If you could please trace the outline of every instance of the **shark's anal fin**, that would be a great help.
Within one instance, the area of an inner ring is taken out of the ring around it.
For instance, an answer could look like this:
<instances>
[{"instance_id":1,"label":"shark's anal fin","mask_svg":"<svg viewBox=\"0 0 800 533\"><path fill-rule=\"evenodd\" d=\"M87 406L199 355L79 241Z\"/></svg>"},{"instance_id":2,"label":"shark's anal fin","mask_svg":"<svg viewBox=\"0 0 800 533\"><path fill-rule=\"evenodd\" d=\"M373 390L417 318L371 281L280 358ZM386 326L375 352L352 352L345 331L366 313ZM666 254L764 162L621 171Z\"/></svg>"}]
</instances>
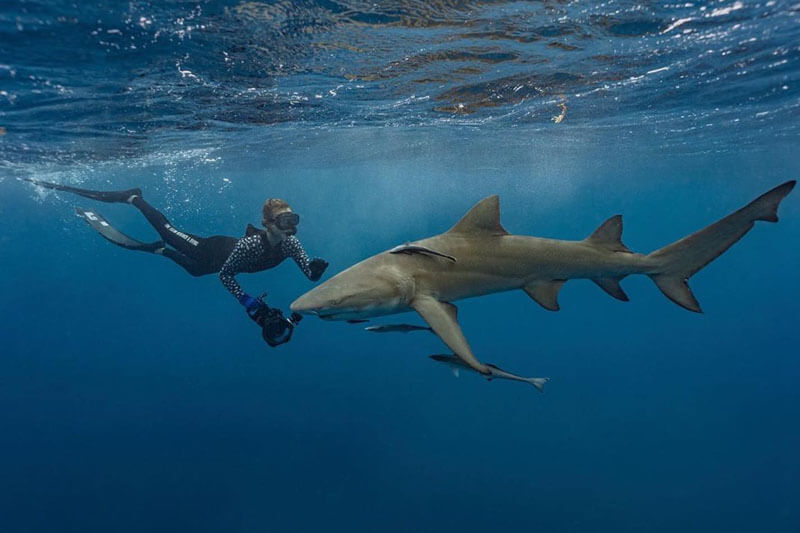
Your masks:
<instances>
[{"instance_id":1,"label":"shark's anal fin","mask_svg":"<svg viewBox=\"0 0 800 533\"><path fill-rule=\"evenodd\" d=\"M669 276L653 275L651 277L665 296L680 306L690 311L698 313L703 313L699 303L689 287L686 279L682 279L679 277Z\"/></svg>"},{"instance_id":2,"label":"shark's anal fin","mask_svg":"<svg viewBox=\"0 0 800 533\"><path fill-rule=\"evenodd\" d=\"M388 251L392 254L416 254L440 257L456 263L456 258L452 256L442 253L426 247L406 243L395 247Z\"/></svg>"},{"instance_id":3,"label":"shark's anal fin","mask_svg":"<svg viewBox=\"0 0 800 533\"><path fill-rule=\"evenodd\" d=\"M594 233L584 240L586 243L612 251L619 252L632 253L621 241L622 227L622 215L616 215L609 218L596 229Z\"/></svg>"},{"instance_id":4,"label":"shark's anal fin","mask_svg":"<svg viewBox=\"0 0 800 533\"><path fill-rule=\"evenodd\" d=\"M622 301L629 301L629 298L622 288L619 283L622 278L614 278L609 277L605 278L591 278L595 283L607 293L611 296Z\"/></svg>"},{"instance_id":5,"label":"shark's anal fin","mask_svg":"<svg viewBox=\"0 0 800 533\"><path fill-rule=\"evenodd\" d=\"M551 311L558 311L560 307L557 299L558 293L566 280L554 280L546 282L541 282L529 283L522 288L527 294L544 308Z\"/></svg>"},{"instance_id":6,"label":"shark's anal fin","mask_svg":"<svg viewBox=\"0 0 800 533\"><path fill-rule=\"evenodd\" d=\"M476 359L457 321L457 307L449 302L442 302L428 295L419 295L410 304L431 327L434 333L463 361L471 368L485 375L489 373L489 369Z\"/></svg>"}]
</instances>

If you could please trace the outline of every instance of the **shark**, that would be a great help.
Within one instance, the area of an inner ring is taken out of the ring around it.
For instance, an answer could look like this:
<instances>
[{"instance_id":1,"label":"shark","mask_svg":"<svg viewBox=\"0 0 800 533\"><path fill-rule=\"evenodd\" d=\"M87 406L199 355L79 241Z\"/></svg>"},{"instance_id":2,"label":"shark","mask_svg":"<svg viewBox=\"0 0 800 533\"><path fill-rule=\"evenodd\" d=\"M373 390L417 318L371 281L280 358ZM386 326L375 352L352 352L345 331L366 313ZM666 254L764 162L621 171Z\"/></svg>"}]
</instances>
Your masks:
<instances>
[{"instance_id":1,"label":"shark","mask_svg":"<svg viewBox=\"0 0 800 533\"><path fill-rule=\"evenodd\" d=\"M489 367L490 373L484 377L490 381L496 378L527 383L532 385L542 393L544 390L544 386L549 380L549 378L529 378L518 376L512 373L507 372L492 364L488 363L485 366ZM459 371L463 368L470 371L476 371L456 356L444 354L436 354L428 357L437 362L442 363L450 367L455 377L459 377Z\"/></svg>"},{"instance_id":2,"label":"shark","mask_svg":"<svg viewBox=\"0 0 800 533\"><path fill-rule=\"evenodd\" d=\"M499 196L495 195L480 200L457 223L444 233L398 246L365 259L337 274L295 300L290 306L292 311L329 320L360 320L415 310L465 367L488 377L497 376L496 366L483 363L475 355L458 322L456 301L503 291L522 290L547 311L559 311L558 293L569 279L590 279L612 297L624 301L630 300L619 282L628 275L648 275L664 295L678 305L692 312L703 312L688 284L689 278L722 254L751 230L757 221L778 222L778 205L794 188L796 181L792 180L773 188L738 210L702 229L648 254L634 253L622 241L622 216L614 214L584 240L570 241L511 234L501 225Z\"/></svg>"}]
</instances>

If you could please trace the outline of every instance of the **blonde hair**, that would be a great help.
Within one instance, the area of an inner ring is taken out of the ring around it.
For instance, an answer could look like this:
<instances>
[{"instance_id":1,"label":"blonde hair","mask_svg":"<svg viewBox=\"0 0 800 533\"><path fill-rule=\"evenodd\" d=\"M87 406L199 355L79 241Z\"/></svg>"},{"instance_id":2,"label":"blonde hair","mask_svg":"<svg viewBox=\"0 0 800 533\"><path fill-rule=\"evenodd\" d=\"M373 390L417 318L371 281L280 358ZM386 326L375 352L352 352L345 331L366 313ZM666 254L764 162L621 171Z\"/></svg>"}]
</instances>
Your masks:
<instances>
[{"instance_id":1,"label":"blonde hair","mask_svg":"<svg viewBox=\"0 0 800 533\"><path fill-rule=\"evenodd\" d=\"M285 200L277 198L269 198L264 204L262 210L262 224L265 225L274 220L274 212L278 210L288 209L291 210L291 208Z\"/></svg>"}]
</instances>

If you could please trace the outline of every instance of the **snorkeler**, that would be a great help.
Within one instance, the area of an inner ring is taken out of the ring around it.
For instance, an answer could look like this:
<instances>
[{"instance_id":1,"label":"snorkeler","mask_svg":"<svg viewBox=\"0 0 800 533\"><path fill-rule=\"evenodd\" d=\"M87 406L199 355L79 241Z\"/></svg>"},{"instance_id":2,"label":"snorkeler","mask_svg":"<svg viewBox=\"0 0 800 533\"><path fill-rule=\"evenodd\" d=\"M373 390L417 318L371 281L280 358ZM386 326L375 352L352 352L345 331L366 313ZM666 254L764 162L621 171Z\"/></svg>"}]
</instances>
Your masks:
<instances>
[{"instance_id":1,"label":"snorkeler","mask_svg":"<svg viewBox=\"0 0 800 533\"><path fill-rule=\"evenodd\" d=\"M226 289L244 306L249 317L261 326L264 339L271 347L288 342L300 316L294 314L287 319L279 309L268 307L262 297L255 298L245 293L234 277L241 272L257 272L273 268L289 257L293 258L305 275L312 281L318 281L329 264L321 258L309 259L296 235L299 217L284 200L273 198L266 200L262 210L263 231L248 224L245 236L241 238L222 236L201 237L176 229L164 215L143 199L141 190L137 188L121 191L94 191L25 178L24 180L45 188L69 192L88 198L109 203L127 203L137 208L164 240L144 244L113 228L101 215L93 211L76 209L77 213L106 239L124 248L152 253L169 258L195 277L217 273Z\"/></svg>"}]
</instances>

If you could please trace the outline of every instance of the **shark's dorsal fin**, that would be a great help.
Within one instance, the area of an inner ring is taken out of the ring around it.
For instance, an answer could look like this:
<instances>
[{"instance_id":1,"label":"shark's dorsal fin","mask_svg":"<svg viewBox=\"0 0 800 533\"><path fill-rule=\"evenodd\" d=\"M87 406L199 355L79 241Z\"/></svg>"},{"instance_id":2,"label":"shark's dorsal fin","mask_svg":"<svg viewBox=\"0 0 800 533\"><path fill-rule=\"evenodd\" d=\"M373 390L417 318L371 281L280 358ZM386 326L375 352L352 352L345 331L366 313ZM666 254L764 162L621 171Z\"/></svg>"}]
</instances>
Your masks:
<instances>
[{"instance_id":1,"label":"shark's dorsal fin","mask_svg":"<svg viewBox=\"0 0 800 533\"><path fill-rule=\"evenodd\" d=\"M599 226L585 241L595 246L601 247L611 251L633 253L621 242L622 227L622 215L614 215Z\"/></svg>"},{"instance_id":2,"label":"shark's dorsal fin","mask_svg":"<svg viewBox=\"0 0 800 533\"><path fill-rule=\"evenodd\" d=\"M558 293L566 280L552 280L554 281L532 283L524 286L523 288L526 293L544 308L551 311L558 311L560 307L557 300Z\"/></svg>"},{"instance_id":3,"label":"shark's dorsal fin","mask_svg":"<svg viewBox=\"0 0 800 533\"><path fill-rule=\"evenodd\" d=\"M451 233L481 233L497 235L505 235L509 233L501 226L500 220L499 195L492 195L480 201L467 212L448 232Z\"/></svg>"}]
</instances>

